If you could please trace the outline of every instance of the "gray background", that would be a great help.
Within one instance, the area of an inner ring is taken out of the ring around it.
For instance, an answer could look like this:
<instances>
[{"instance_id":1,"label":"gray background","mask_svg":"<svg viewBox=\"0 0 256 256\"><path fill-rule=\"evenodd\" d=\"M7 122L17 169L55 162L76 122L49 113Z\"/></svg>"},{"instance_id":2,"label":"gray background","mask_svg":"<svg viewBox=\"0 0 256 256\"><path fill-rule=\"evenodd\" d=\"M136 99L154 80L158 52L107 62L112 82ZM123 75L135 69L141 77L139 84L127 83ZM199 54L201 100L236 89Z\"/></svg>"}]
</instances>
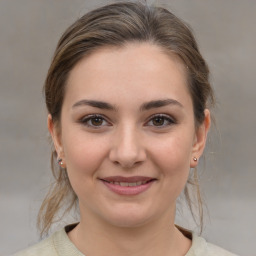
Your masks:
<instances>
[{"instance_id":1,"label":"gray background","mask_svg":"<svg viewBox=\"0 0 256 256\"><path fill-rule=\"evenodd\" d=\"M167 4L179 16L191 25L196 35L202 52L209 64L212 72L211 78L218 100L216 111L217 129L213 129L206 155L205 167L201 164L203 194L208 205L209 217L206 216L206 227L203 234L209 241L241 255L255 255L256 220L256 206L255 202L256 186L255 158L256 138L255 134L256 128L255 108L256 90L255 84L256 34L256 0L171 0L158 2ZM0 255L5 255L32 244L38 240L35 224L36 215L42 199L47 190L51 176L49 164L50 147L47 140L46 113L41 90L54 49L58 39L66 27L87 11L109 1L55 0L0 0L0 132ZM186 209L178 214L178 221L193 228L191 217L186 213Z\"/></svg>"}]
</instances>

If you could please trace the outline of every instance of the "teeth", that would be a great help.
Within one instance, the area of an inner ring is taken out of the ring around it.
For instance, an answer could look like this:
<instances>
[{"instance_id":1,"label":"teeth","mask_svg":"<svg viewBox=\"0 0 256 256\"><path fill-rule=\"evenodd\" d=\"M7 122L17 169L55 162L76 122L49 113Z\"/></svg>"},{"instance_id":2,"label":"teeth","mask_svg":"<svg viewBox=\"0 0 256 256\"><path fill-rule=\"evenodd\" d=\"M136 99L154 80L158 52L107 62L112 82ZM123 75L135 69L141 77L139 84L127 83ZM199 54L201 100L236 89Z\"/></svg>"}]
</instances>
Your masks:
<instances>
[{"instance_id":1,"label":"teeth","mask_svg":"<svg viewBox=\"0 0 256 256\"><path fill-rule=\"evenodd\" d=\"M140 181L128 183L129 182L119 182L109 181L110 184L113 184L118 185L124 187L131 187L143 185L147 183L147 181Z\"/></svg>"},{"instance_id":2,"label":"teeth","mask_svg":"<svg viewBox=\"0 0 256 256\"><path fill-rule=\"evenodd\" d=\"M128 183L128 186L131 187L136 186L137 185L136 181L135 183Z\"/></svg>"},{"instance_id":3,"label":"teeth","mask_svg":"<svg viewBox=\"0 0 256 256\"><path fill-rule=\"evenodd\" d=\"M125 182L120 182L120 186L127 187L129 183Z\"/></svg>"}]
</instances>

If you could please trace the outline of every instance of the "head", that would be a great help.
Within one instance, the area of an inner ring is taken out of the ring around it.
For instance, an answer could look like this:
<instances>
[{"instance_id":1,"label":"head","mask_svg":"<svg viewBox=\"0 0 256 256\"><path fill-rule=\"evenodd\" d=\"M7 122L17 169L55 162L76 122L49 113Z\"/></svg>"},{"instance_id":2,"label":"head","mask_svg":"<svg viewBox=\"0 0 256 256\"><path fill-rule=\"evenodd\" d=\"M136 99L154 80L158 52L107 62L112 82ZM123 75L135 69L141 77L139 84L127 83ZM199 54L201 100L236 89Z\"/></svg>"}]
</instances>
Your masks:
<instances>
[{"instance_id":1,"label":"head","mask_svg":"<svg viewBox=\"0 0 256 256\"><path fill-rule=\"evenodd\" d=\"M66 30L59 42L49 69L44 89L47 108L49 113L50 127L50 131L54 130L55 136L61 137L63 129L63 106L70 91L71 82L75 72L88 60L94 59L99 55L111 60L112 52L126 52L132 54L136 54L136 49L142 48L147 52L146 55L152 50L153 54L158 55L166 59L170 58L171 64L175 63L178 68L178 73L183 75L183 80L186 85L186 91L191 101L191 111L193 118L193 128L196 133L209 115L208 109L213 105L214 99L213 92L208 80L209 72L208 68L198 49L197 44L189 28L181 20L165 9L144 4L140 2L120 2L114 4L105 6L90 12L82 17ZM67 210L71 209L77 202L77 196L70 183L66 169L60 167L56 164L58 156L62 157L62 152L56 152L56 144L52 154L52 169L56 182L43 203L39 217L42 225L42 232L47 231L53 221L56 214L61 207L65 204ZM190 206L190 200L188 191L185 187L185 193ZM196 172L194 181L188 180L188 183L193 183L197 185ZM198 162L191 162L190 167L195 168ZM206 125L207 131L209 127L209 119ZM205 145L203 144L200 153ZM195 157L200 157L201 153ZM198 208L201 209L200 203Z\"/></svg>"}]
</instances>

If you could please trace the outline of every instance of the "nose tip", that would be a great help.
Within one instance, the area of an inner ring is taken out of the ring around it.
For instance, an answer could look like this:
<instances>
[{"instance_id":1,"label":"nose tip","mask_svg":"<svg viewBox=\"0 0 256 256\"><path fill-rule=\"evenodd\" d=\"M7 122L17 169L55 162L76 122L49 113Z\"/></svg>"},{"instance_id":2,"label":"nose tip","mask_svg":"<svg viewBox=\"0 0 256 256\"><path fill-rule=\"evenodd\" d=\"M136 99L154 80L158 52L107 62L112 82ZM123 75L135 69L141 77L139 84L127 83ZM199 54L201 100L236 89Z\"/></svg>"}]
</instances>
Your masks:
<instances>
[{"instance_id":1,"label":"nose tip","mask_svg":"<svg viewBox=\"0 0 256 256\"><path fill-rule=\"evenodd\" d=\"M124 168L131 168L141 163L146 159L145 154L143 151L143 150L137 148L129 149L126 147L121 148L123 149L117 148L116 148L110 152L110 159L114 164L122 166Z\"/></svg>"},{"instance_id":2,"label":"nose tip","mask_svg":"<svg viewBox=\"0 0 256 256\"><path fill-rule=\"evenodd\" d=\"M121 166L123 169L130 169L134 167L136 164L137 166L139 162L128 162L118 161L114 161L114 164L117 165Z\"/></svg>"},{"instance_id":3,"label":"nose tip","mask_svg":"<svg viewBox=\"0 0 256 256\"><path fill-rule=\"evenodd\" d=\"M131 168L145 161L146 157L146 153L144 148L140 140L141 139L136 138L136 136L119 136L119 139L116 139L116 142L114 142L110 152L109 157L112 162L117 165L119 165L123 168Z\"/></svg>"}]
</instances>

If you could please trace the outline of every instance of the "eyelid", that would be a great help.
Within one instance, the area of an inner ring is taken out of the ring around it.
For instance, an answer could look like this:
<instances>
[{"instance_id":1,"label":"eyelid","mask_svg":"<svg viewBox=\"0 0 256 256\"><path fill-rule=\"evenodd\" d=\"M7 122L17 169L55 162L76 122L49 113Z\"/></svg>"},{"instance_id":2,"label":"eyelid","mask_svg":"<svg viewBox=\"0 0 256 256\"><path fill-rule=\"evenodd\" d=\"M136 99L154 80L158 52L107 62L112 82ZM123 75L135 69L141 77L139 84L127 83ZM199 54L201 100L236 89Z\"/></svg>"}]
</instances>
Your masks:
<instances>
[{"instance_id":1,"label":"eyelid","mask_svg":"<svg viewBox=\"0 0 256 256\"><path fill-rule=\"evenodd\" d=\"M85 116L84 116L78 120L78 122L90 128L97 129L99 129L103 127L110 126L111 124L111 123L104 115L100 114L90 114ZM107 122L107 125L93 126L95 125L89 125L88 122L89 121L94 118L99 118L103 119L103 121Z\"/></svg>"},{"instance_id":2,"label":"eyelid","mask_svg":"<svg viewBox=\"0 0 256 256\"><path fill-rule=\"evenodd\" d=\"M151 126L159 128L162 128L170 126L177 123L176 117L175 119L174 117L169 115L170 114L158 113L160 114L155 114L151 116L147 119L146 124L147 124L151 121L152 121L153 118L158 117L164 118L170 122L169 124L160 126L148 125Z\"/></svg>"},{"instance_id":3,"label":"eyelid","mask_svg":"<svg viewBox=\"0 0 256 256\"><path fill-rule=\"evenodd\" d=\"M110 126L112 126L112 124L106 116L102 114L88 114L78 119L78 123L80 123L83 125L93 129L99 129L103 127ZM149 117L145 123L145 126L149 126L159 128L157 129L168 127L172 125L177 123L177 119L172 116L168 114L160 113L156 114L154 114ZM160 125L159 126L155 125L149 125L149 121L150 122L157 117L164 118L165 120L165 121L169 122L168 124ZM93 119L94 118L100 118L107 124L98 125L100 126L89 124L88 123L89 121Z\"/></svg>"}]
</instances>

